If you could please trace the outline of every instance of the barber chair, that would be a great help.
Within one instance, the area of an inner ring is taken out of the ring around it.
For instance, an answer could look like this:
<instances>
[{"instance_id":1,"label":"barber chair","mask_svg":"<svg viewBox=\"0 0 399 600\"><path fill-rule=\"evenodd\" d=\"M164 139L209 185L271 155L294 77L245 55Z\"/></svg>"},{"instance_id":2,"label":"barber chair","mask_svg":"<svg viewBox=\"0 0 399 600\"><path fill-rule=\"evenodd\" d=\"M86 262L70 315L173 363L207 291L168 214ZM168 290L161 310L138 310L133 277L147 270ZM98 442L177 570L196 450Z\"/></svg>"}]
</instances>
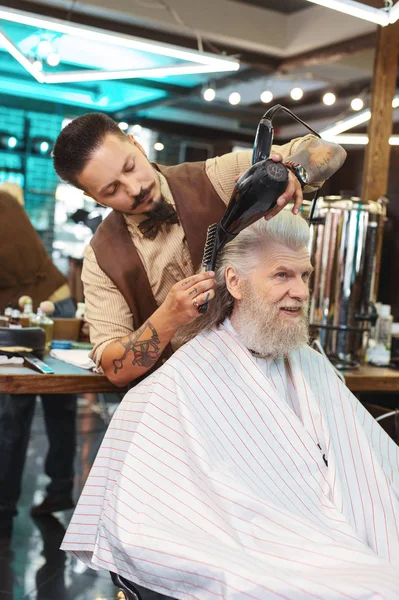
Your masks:
<instances>
[{"instance_id":1,"label":"barber chair","mask_svg":"<svg viewBox=\"0 0 399 600\"><path fill-rule=\"evenodd\" d=\"M115 586L119 588L119 589L123 594L125 600L142 600L141 596L138 591L131 582L119 575L111 572L110 574L113 582Z\"/></svg>"}]
</instances>

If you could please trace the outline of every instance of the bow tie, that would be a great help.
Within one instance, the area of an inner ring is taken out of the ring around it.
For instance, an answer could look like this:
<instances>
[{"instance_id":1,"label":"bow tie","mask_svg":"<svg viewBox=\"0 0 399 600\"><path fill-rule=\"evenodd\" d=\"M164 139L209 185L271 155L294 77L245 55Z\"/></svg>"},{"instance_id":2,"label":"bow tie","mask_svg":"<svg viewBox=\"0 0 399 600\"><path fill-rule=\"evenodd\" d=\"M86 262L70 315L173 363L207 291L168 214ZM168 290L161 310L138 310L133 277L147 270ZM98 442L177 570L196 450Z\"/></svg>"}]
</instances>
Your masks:
<instances>
[{"instance_id":1,"label":"bow tie","mask_svg":"<svg viewBox=\"0 0 399 600\"><path fill-rule=\"evenodd\" d=\"M169 233L171 225L175 224L179 224L179 218L175 209L173 206L165 202L161 202L161 204L148 214L148 217L139 224L138 227L144 238L154 240L161 229L165 224L167 233Z\"/></svg>"}]
</instances>

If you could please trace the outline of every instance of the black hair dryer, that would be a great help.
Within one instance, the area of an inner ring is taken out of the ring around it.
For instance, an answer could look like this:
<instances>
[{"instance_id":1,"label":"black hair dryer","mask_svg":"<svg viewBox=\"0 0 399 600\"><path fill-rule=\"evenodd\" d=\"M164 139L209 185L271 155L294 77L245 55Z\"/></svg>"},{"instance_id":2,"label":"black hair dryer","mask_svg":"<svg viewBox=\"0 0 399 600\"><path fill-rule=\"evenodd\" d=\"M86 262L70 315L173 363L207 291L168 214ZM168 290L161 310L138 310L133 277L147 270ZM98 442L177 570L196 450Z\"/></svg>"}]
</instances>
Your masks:
<instances>
[{"instance_id":1,"label":"black hair dryer","mask_svg":"<svg viewBox=\"0 0 399 600\"><path fill-rule=\"evenodd\" d=\"M273 140L273 132L272 119L275 113L282 110L290 115L318 137L321 137L303 121L286 108L280 105L276 105L266 112L259 123L255 138L252 159L252 165L240 178L237 182L225 213L219 223L211 225L208 229L202 263L202 267L208 271L215 269L218 254L223 247L243 230L272 211L275 207L278 199L285 190L288 183L288 169L283 163L274 161L269 159ZM316 193L311 210L310 221L313 217L317 197ZM199 312L204 313L207 309L207 302L199 307Z\"/></svg>"},{"instance_id":2,"label":"black hair dryer","mask_svg":"<svg viewBox=\"0 0 399 600\"><path fill-rule=\"evenodd\" d=\"M208 229L206 243L202 263L205 270L214 270L218 254L225 244L232 240L244 229L264 216L276 206L277 200L287 187L288 179L288 169L281 163L270 160L264 160L251 166L238 180L224 216L218 224L211 225Z\"/></svg>"}]
</instances>

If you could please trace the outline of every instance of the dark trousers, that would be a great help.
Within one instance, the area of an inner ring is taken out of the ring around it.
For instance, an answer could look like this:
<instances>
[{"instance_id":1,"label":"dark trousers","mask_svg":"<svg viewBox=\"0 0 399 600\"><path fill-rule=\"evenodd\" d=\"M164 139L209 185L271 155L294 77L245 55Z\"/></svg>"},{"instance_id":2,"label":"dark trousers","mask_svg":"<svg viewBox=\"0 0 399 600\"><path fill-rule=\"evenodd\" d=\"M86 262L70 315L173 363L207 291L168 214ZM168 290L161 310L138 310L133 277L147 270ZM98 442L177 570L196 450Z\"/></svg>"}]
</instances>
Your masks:
<instances>
[{"instance_id":1,"label":"dark trousers","mask_svg":"<svg viewBox=\"0 0 399 600\"><path fill-rule=\"evenodd\" d=\"M17 513L16 506L19 499L23 472L35 406L36 395L0 395L0 517L11 517ZM48 495L71 495L73 490L74 462L76 446L76 396L72 394L52 394L41 396L49 447L45 464L45 471L51 480L47 490ZM75 312L75 305L71 297L55 303L55 309L54 316L68 318L73 316Z\"/></svg>"},{"instance_id":2,"label":"dark trousers","mask_svg":"<svg viewBox=\"0 0 399 600\"><path fill-rule=\"evenodd\" d=\"M32 395L0 395L0 517L14 516L17 512L16 507L21 491L21 482L35 406L36 397ZM41 396L49 445L45 466L45 471L51 480L46 492L50 495L71 495L73 489L74 463L76 443L76 396L69 394L52 395Z\"/></svg>"}]
</instances>

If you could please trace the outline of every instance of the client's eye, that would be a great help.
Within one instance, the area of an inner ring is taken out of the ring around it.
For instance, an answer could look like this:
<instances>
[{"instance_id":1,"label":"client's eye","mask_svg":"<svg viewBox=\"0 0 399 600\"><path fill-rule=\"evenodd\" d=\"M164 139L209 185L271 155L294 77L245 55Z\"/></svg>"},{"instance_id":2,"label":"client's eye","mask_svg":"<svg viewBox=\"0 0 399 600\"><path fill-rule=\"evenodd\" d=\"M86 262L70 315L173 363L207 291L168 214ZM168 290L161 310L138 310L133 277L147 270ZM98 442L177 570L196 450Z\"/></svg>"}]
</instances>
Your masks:
<instances>
[{"instance_id":1,"label":"client's eye","mask_svg":"<svg viewBox=\"0 0 399 600\"><path fill-rule=\"evenodd\" d=\"M276 274L276 277L281 278L285 278L287 275L288 274L284 272L280 272Z\"/></svg>"}]
</instances>

